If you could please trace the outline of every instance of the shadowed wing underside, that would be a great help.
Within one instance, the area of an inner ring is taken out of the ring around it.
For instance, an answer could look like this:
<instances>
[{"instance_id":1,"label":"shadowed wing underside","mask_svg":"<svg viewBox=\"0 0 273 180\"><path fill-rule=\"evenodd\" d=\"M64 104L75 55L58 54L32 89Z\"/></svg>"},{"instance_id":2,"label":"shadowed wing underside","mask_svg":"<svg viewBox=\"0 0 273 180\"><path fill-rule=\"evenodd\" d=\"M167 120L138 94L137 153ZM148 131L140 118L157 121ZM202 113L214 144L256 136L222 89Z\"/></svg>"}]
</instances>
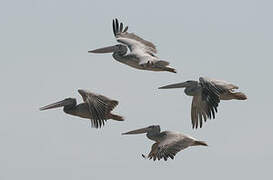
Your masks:
<instances>
[{"instance_id":1,"label":"shadowed wing underside","mask_svg":"<svg viewBox=\"0 0 273 180\"><path fill-rule=\"evenodd\" d=\"M112 100L102 95L97 94L84 90L79 90L79 92L81 95L85 103L89 104L88 105L91 117L90 116L92 126L98 128L102 127L105 123L106 120L109 119L109 115L112 110L118 105L118 101L114 100Z\"/></svg>"},{"instance_id":2,"label":"shadowed wing underside","mask_svg":"<svg viewBox=\"0 0 273 180\"><path fill-rule=\"evenodd\" d=\"M166 138L166 139L158 143L158 142L153 144L150 152L148 156L149 159L157 160L161 160L163 158L166 162L168 158L174 159L175 155L180 151L186 148L191 144L193 140L189 138L184 137L182 138L178 136L177 136L170 138Z\"/></svg>"}]
</instances>

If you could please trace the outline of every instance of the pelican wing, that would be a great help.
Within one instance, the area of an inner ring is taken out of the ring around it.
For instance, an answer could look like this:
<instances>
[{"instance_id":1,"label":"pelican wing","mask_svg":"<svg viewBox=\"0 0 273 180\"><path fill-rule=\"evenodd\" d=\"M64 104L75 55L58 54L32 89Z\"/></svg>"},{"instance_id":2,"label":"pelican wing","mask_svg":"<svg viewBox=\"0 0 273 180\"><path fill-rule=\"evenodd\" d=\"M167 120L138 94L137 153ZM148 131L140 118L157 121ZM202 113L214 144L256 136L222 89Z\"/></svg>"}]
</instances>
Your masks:
<instances>
[{"instance_id":1,"label":"pelican wing","mask_svg":"<svg viewBox=\"0 0 273 180\"><path fill-rule=\"evenodd\" d=\"M218 87L214 84L213 80L208 78L202 77L199 78L200 85L203 86L201 87L207 91L207 93L208 93L212 95L220 95L220 92L222 89Z\"/></svg>"},{"instance_id":2,"label":"pelican wing","mask_svg":"<svg viewBox=\"0 0 273 180\"><path fill-rule=\"evenodd\" d=\"M220 92L223 92L231 90L238 89L239 87L233 84L223 80L220 80L208 78L207 77L202 79L205 79L210 82L216 87L217 87Z\"/></svg>"},{"instance_id":3,"label":"pelican wing","mask_svg":"<svg viewBox=\"0 0 273 180\"><path fill-rule=\"evenodd\" d=\"M149 159L153 159L155 161L157 158L158 144L160 144L156 142L156 143L153 144L151 148L151 150L148 156Z\"/></svg>"},{"instance_id":4,"label":"pelican wing","mask_svg":"<svg viewBox=\"0 0 273 180\"><path fill-rule=\"evenodd\" d=\"M193 139L190 138L182 135L180 134L172 134L171 136L167 135L167 137L162 141L158 143L153 144L152 149L148 156L149 159L153 159L155 161L156 159L159 160L163 158L165 161L169 158L174 159L174 156L180 151L186 148L192 144L193 140Z\"/></svg>"},{"instance_id":5,"label":"pelican wing","mask_svg":"<svg viewBox=\"0 0 273 180\"><path fill-rule=\"evenodd\" d=\"M108 118L108 114L118 105L118 101L114 100L112 100L102 95L97 94L85 91L85 93L84 94L80 93L82 95L84 102L86 102L88 105L91 116L90 118L91 120L92 126L99 128L103 126Z\"/></svg>"},{"instance_id":6,"label":"pelican wing","mask_svg":"<svg viewBox=\"0 0 273 180\"><path fill-rule=\"evenodd\" d=\"M202 101L201 95L197 95L199 96L194 96L192 102L191 113L192 127L194 128L198 128L198 121L201 129L203 121L204 120L206 122L208 116L212 113L214 116L214 112L213 108L211 111L206 102Z\"/></svg>"},{"instance_id":7,"label":"pelican wing","mask_svg":"<svg viewBox=\"0 0 273 180\"><path fill-rule=\"evenodd\" d=\"M201 129L204 120L205 123L207 119L215 118L215 114L217 113L217 109L218 105L220 102L220 90L216 87L214 85L210 80L201 77L199 80L200 80L200 84L202 88L202 90L200 93L193 97L192 102L191 113L192 127L194 128L198 128L198 124Z\"/></svg>"},{"instance_id":8,"label":"pelican wing","mask_svg":"<svg viewBox=\"0 0 273 180\"><path fill-rule=\"evenodd\" d=\"M141 49L147 53L152 54L150 55L155 56L154 54L157 53L156 46L152 43L141 38L133 33L127 33L128 27L127 25L123 30L123 24L121 21L120 25L117 19L114 20L113 21L113 32L115 36L117 39L117 41L127 45L131 51L133 51L137 48Z\"/></svg>"},{"instance_id":9,"label":"pelican wing","mask_svg":"<svg viewBox=\"0 0 273 180\"><path fill-rule=\"evenodd\" d=\"M121 37L117 38L117 41L126 45L130 49L131 53L128 55L126 56L132 55L139 59L139 63L140 65L145 64L149 62L153 62L158 66L163 66L167 64L169 64L169 62L163 61L158 61L156 56L150 51L141 43L133 39L123 38L124 37Z\"/></svg>"},{"instance_id":10,"label":"pelican wing","mask_svg":"<svg viewBox=\"0 0 273 180\"><path fill-rule=\"evenodd\" d=\"M231 83L221 80L211 80L214 85L215 83L215 86L223 91L234 90L234 89L238 89L239 87Z\"/></svg>"}]
</instances>

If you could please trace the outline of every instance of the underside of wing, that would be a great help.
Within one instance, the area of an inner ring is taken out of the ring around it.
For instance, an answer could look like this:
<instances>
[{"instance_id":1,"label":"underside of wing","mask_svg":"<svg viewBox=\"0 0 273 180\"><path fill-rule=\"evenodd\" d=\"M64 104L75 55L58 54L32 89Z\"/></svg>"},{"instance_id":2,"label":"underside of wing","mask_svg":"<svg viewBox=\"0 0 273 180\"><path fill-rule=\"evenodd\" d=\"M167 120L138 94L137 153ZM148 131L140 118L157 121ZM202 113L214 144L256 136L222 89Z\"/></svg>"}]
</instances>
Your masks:
<instances>
[{"instance_id":1,"label":"underside of wing","mask_svg":"<svg viewBox=\"0 0 273 180\"><path fill-rule=\"evenodd\" d=\"M168 158L174 159L175 155L180 151L188 147L189 141L186 141L191 139L167 139L163 141L162 142L153 144L151 151L148 156L149 159L158 160L164 159L166 162Z\"/></svg>"},{"instance_id":2,"label":"underside of wing","mask_svg":"<svg viewBox=\"0 0 273 180\"><path fill-rule=\"evenodd\" d=\"M83 95L81 94L83 98L83 99L88 105L91 116L90 118L91 120L92 126L96 127L94 128L99 128L103 126L108 118L110 112L118 105L118 101L114 100L112 100L104 96L89 92L85 92L85 94Z\"/></svg>"},{"instance_id":3,"label":"underside of wing","mask_svg":"<svg viewBox=\"0 0 273 180\"><path fill-rule=\"evenodd\" d=\"M116 19L114 20L113 21L113 32L116 38L122 38L123 40L122 44L123 43L129 46L131 44L126 44L129 42L134 42L132 41L124 41L124 39L135 40L133 41L139 42L134 44L141 44L141 46L145 48L146 51L152 53L157 53L156 46L152 43L143 39L142 38L138 36L133 33L127 33L128 27L127 25L123 30L123 22L119 23L117 19ZM119 42L121 42L120 40Z\"/></svg>"}]
</instances>

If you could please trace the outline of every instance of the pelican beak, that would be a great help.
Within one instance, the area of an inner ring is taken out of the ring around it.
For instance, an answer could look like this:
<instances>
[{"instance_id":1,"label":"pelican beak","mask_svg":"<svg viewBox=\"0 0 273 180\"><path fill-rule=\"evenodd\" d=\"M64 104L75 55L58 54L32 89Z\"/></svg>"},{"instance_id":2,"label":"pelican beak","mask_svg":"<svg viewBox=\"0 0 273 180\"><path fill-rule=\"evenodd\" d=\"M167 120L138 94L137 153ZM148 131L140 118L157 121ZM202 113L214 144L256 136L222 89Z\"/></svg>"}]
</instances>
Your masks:
<instances>
[{"instance_id":1,"label":"pelican beak","mask_svg":"<svg viewBox=\"0 0 273 180\"><path fill-rule=\"evenodd\" d=\"M44 110L56 108L65 106L71 104L71 100L70 99L67 99L54 103L44 106L40 108L41 111Z\"/></svg>"},{"instance_id":2,"label":"pelican beak","mask_svg":"<svg viewBox=\"0 0 273 180\"><path fill-rule=\"evenodd\" d=\"M164 86L157 88L160 89L164 89L179 88L183 88L187 86L189 84L186 82L182 82L184 83L178 83Z\"/></svg>"},{"instance_id":3,"label":"pelican beak","mask_svg":"<svg viewBox=\"0 0 273 180\"><path fill-rule=\"evenodd\" d=\"M138 134L147 133L149 129L150 128L142 128L140 129L139 129L131 131L124 133L122 133L122 135L133 134Z\"/></svg>"},{"instance_id":4,"label":"pelican beak","mask_svg":"<svg viewBox=\"0 0 273 180\"><path fill-rule=\"evenodd\" d=\"M88 53L111 53L115 51L115 46L110 46L106 47L93 50L88 51Z\"/></svg>"}]
</instances>

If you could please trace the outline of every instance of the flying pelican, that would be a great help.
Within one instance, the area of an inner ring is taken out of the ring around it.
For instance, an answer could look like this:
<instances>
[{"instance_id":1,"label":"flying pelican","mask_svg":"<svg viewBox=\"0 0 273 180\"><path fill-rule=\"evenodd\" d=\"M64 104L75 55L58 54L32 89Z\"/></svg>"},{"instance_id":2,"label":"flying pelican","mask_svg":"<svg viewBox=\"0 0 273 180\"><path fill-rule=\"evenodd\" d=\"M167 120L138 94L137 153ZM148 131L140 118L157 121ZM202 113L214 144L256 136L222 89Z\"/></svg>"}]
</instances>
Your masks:
<instances>
[{"instance_id":1,"label":"flying pelican","mask_svg":"<svg viewBox=\"0 0 273 180\"><path fill-rule=\"evenodd\" d=\"M196 139L178 132L168 131L166 131L160 132L160 126L158 125L153 125L148 127L135 130L124 133L122 133L122 135L133 134L137 134L146 133L147 138L151 139L152 140L156 142L152 145L151 150L147 157L145 155L141 155L145 158L153 159L155 162L155 160L159 160L163 158L165 161L169 158L174 159L174 156L180 151L190 146L196 146L200 145L204 146L208 146L205 142L196 140Z\"/></svg>"},{"instance_id":2,"label":"flying pelican","mask_svg":"<svg viewBox=\"0 0 273 180\"><path fill-rule=\"evenodd\" d=\"M189 96L193 96L192 102L191 113L192 127L198 129L198 120L201 129L203 120L206 122L207 118L211 119L211 117L215 118L215 114L217 111L217 107L221 99L222 100L229 100L233 99L242 100L246 100L247 96L241 92L234 92L234 89L238 89L238 86L232 84L228 82L220 80L215 80L213 79L200 77L199 81L190 80L185 82L173 84L161 87L158 89L181 88L185 88L184 93Z\"/></svg>"},{"instance_id":3,"label":"flying pelican","mask_svg":"<svg viewBox=\"0 0 273 180\"><path fill-rule=\"evenodd\" d=\"M96 128L100 128L104 125L106 120L110 119L118 121L124 121L123 117L111 113L112 110L118 105L118 101L110 99L102 95L92 93L86 90L82 90L81 89L77 90L82 97L85 103L81 103L77 105L77 103L75 98L67 98L61 101L45 106L40 108L40 110L45 110L54 108L63 107L63 111L68 114L81 117L82 118L86 118L91 120L91 126Z\"/></svg>"},{"instance_id":4,"label":"flying pelican","mask_svg":"<svg viewBox=\"0 0 273 180\"><path fill-rule=\"evenodd\" d=\"M123 23L119 23L116 18L113 22L113 29L114 35L118 43L122 43L116 45L93 50L87 52L92 53L112 53L113 58L119 62L126 64L134 68L143 70L158 71L168 71L176 74L176 69L169 67L168 68L169 62L160 59L154 54L158 53L154 44L141 38L133 33L127 33L128 27L127 25L123 30ZM130 52L127 53L129 47Z\"/></svg>"}]
</instances>

